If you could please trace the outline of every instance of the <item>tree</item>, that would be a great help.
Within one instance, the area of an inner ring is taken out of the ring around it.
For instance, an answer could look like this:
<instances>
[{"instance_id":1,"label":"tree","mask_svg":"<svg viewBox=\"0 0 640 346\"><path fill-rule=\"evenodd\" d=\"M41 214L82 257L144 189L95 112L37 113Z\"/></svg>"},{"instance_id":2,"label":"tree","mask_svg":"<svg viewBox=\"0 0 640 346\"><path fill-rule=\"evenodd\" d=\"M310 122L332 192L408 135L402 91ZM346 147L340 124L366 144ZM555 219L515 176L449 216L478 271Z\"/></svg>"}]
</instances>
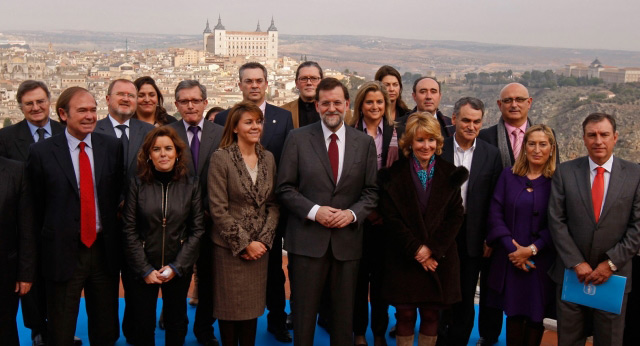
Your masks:
<instances>
[{"instance_id":1,"label":"tree","mask_svg":"<svg viewBox=\"0 0 640 346\"><path fill-rule=\"evenodd\" d=\"M11 119L9 118L5 118L3 124L3 128L6 127L11 126L12 124Z\"/></svg>"}]
</instances>

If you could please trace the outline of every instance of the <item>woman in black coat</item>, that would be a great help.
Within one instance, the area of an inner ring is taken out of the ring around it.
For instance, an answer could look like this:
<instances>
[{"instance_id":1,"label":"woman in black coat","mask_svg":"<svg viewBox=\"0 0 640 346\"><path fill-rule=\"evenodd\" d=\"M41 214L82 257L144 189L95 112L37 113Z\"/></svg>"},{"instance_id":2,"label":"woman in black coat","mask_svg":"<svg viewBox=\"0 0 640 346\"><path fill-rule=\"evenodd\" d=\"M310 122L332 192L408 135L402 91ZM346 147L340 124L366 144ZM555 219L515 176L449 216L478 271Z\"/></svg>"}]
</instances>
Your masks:
<instances>
[{"instance_id":1,"label":"woman in black coat","mask_svg":"<svg viewBox=\"0 0 640 346\"><path fill-rule=\"evenodd\" d=\"M418 309L421 319L418 345L435 345L437 338L438 316L439 311L460 300L459 263L455 238L463 220L463 210L460 187L468 176L468 171L462 167L457 168L439 157L444 140L438 122L432 115L425 113L416 113L409 118L404 135L399 144L404 156L388 169L381 172L381 190L380 209L385 227L386 245L384 261L382 294L384 299L397 308L397 345L413 345L414 329Z\"/></svg>"},{"instance_id":2,"label":"woman in black coat","mask_svg":"<svg viewBox=\"0 0 640 346\"><path fill-rule=\"evenodd\" d=\"M132 179L123 212L126 264L122 275L127 277L130 283L127 293L133 298L128 300L137 329L135 340L126 340L136 345L155 345L154 337L158 291L162 288L163 304L165 315L165 345L183 345L189 323L186 317L186 298L191 280L192 268L197 257L199 241L204 231L201 192L197 178L188 177L185 155L186 147L173 128L167 126L156 128L148 133L138 155L138 176Z\"/></svg>"}]
</instances>

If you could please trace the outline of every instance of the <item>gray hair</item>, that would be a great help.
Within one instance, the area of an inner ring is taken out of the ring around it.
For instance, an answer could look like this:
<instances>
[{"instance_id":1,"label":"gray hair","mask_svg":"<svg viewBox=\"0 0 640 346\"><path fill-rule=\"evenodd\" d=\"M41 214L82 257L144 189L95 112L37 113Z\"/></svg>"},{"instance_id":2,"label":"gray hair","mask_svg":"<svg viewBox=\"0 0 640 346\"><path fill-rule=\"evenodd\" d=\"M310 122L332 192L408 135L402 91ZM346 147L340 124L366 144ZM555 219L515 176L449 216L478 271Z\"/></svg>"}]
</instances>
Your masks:
<instances>
[{"instance_id":1,"label":"gray hair","mask_svg":"<svg viewBox=\"0 0 640 346\"><path fill-rule=\"evenodd\" d=\"M460 110L463 106L468 105L473 109L476 110L480 110L482 113L482 117L484 116L485 112L485 108L484 104L480 99L473 97L463 97L456 102L454 106L453 112L454 113L452 114L459 115Z\"/></svg>"},{"instance_id":2,"label":"gray hair","mask_svg":"<svg viewBox=\"0 0 640 346\"><path fill-rule=\"evenodd\" d=\"M179 99L178 95L180 90L186 89L190 89L195 87L199 88L201 92L201 96L203 100L206 100L207 98L206 88L196 80L182 80L178 85L175 90L175 100L178 101Z\"/></svg>"}]
</instances>

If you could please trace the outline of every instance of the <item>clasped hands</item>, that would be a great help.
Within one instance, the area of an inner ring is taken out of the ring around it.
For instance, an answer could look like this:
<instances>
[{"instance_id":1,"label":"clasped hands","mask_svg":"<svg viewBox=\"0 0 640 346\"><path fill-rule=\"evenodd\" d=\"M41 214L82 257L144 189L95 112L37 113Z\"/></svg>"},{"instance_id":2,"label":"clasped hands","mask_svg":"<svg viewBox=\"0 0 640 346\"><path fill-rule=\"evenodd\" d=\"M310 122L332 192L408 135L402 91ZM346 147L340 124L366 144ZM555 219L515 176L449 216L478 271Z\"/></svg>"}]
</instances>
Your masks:
<instances>
[{"instance_id":1,"label":"clasped hands","mask_svg":"<svg viewBox=\"0 0 640 346\"><path fill-rule=\"evenodd\" d=\"M262 243L258 241L253 241L245 248L245 252L240 255L241 258L245 260L257 260L263 256L268 250L266 246Z\"/></svg>"},{"instance_id":2,"label":"clasped hands","mask_svg":"<svg viewBox=\"0 0 640 346\"><path fill-rule=\"evenodd\" d=\"M602 261L594 270L587 262L583 262L574 267L574 270L580 282L587 284L591 284L598 285L606 282L610 278L613 273L607 261Z\"/></svg>"},{"instance_id":3,"label":"clasped hands","mask_svg":"<svg viewBox=\"0 0 640 346\"><path fill-rule=\"evenodd\" d=\"M167 265L158 270L154 270L143 279L148 284L160 284L165 283L169 281L174 278L176 274L170 266Z\"/></svg>"},{"instance_id":4,"label":"clasped hands","mask_svg":"<svg viewBox=\"0 0 640 346\"><path fill-rule=\"evenodd\" d=\"M528 273L530 269L534 269L536 268L533 262L528 259L533 255L532 250L528 247L524 247L519 244L515 239L512 239L512 243L516 246L516 250L508 255L509 259L515 267L524 271Z\"/></svg>"},{"instance_id":5,"label":"clasped hands","mask_svg":"<svg viewBox=\"0 0 640 346\"><path fill-rule=\"evenodd\" d=\"M425 271L433 271L434 273L437 268L438 263L432 256L431 250L425 245L421 245L416 254L414 258L420 263Z\"/></svg>"},{"instance_id":6,"label":"clasped hands","mask_svg":"<svg viewBox=\"0 0 640 346\"><path fill-rule=\"evenodd\" d=\"M315 220L319 223L325 227L330 228L341 228L345 227L351 223L354 219L353 214L348 210L343 210L330 207L326 206L321 206L318 210L315 216Z\"/></svg>"}]
</instances>

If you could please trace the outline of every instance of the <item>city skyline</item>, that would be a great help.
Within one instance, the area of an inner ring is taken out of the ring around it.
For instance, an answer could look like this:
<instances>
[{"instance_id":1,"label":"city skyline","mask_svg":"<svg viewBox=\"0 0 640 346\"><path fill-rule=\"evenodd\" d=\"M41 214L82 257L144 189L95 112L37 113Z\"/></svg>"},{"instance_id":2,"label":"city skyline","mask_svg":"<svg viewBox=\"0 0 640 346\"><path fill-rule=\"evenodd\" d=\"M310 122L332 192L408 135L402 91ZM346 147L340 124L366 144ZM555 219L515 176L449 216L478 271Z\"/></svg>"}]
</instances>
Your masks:
<instances>
[{"instance_id":1,"label":"city skyline","mask_svg":"<svg viewBox=\"0 0 640 346\"><path fill-rule=\"evenodd\" d=\"M197 35L202 32L207 19L215 23L220 15L225 26L231 30L254 31L259 20L264 30L270 22L272 15L281 34L302 35L367 35L397 38L464 41L529 46L640 51L640 41L636 40L637 30L632 27L640 10L640 2L629 0L613 0L604 5L600 2L571 0L562 1L540 0L534 3L502 0L455 0L444 2L427 2L415 0L405 0L387 4L356 0L348 2L331 0L310 2L283 0L268 3L251 0L240 2L227 2L195 0L184 6L177 6L174 1L158 0L152 3L141 3L115 0L108 3L92 0L81 2L72 1L54 2L39 0L31 0L28 7L13 0L0 4L0 32L15 30L89 30L93 31ZM255 8L255 12L247 12L248 8Z\"/></svg>"}]
</instances>

